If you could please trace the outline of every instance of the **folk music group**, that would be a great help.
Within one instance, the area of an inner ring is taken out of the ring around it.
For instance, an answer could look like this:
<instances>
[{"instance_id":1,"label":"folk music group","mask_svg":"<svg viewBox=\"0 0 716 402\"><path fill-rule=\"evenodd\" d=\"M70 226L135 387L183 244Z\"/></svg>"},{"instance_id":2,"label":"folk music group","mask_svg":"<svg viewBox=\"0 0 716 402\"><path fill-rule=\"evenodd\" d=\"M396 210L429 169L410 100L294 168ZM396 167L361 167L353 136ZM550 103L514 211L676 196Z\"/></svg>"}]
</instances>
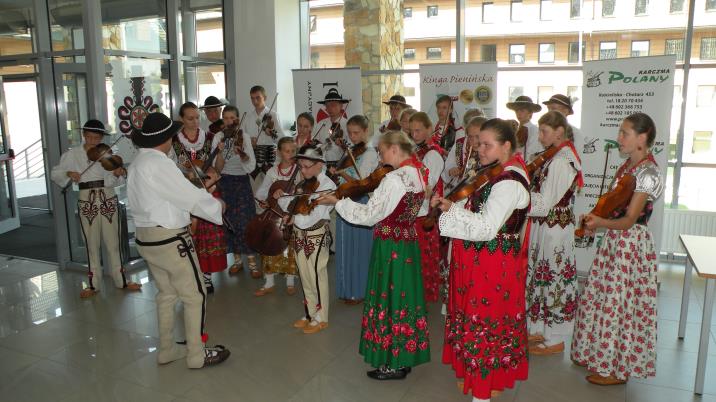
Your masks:
<instances>
[{"instance_id":1,"label":"folk music group","mask_svg":"<svg viewBox=\"0 0 716 402\"><path fill-rule=\"evenodd\" d=\"M359 352L373 369L366 374L374 380L404 379L413 368L430 360L427 306L432 302L444 302L445 321L441 360L454 369L459 389L477 400L487 400L528 377L528 357L562 353L569 341L573 364L585 367L589 383L610 385L655 375L657 265L653 239L647 225L653 205L664 189L662 174L651 153L657 130L651 117L639 112L624 119L616 135L620 153L627 156L603 198L625 190L629 201L579 218L574 215L574 196L583 184L579 152L582 135L566 121L573 108L568 97L557 94L544 103L549 110L534 125L530 119L543 108L524 95L507 104L518 120L486 119L479 110L466 111L462 124L454 120L450 96L436 99L437 122L409 106L402 95L389 98L390 117L373 136L366 116L345 116L346 100L334 88L320 101L329 117L317 123L309 112L297 115L295 137L285 135L262 87L256 86L249 91L253 108L246 114L210 95L200 107L188 101L179 109L180 123L160 113L151 113L131 138L140 151L128 169L105 163L112 151L98 152L103 136L108 134L100 120L89 120L82 128L84 145L66 152L51 176L59 186L79 183L78 211L88 251L89 281L81 296L90 298L101 289L100 242L104 241L110 251L108 262L115 287L137 291L140 285L127 281L117 254L117 197L112 189L126 180L129 209L136 227L136 243L156 282L160 340L158 364L184 359L192 369L224 362L231 352L221 345L206 346L205 315L207 294L214 292L212 273L236 274L246 265L252 277L265 280L254 294L260 298L276 292L279 274L285 278L285 292L294 295L299 277L304 303L296 302L297 320L291 325L307 335L328 329L330 313L327 261L335 245L336 293L343 302L363 306ZM574 236L593 236L598 229L606 230L590 269L585 289L578 294ZM186 341L178 344L173 336L176 302L183 302ZM199 123L202 109L211 124L206 130Z\"/></svg>"}]
</instances>

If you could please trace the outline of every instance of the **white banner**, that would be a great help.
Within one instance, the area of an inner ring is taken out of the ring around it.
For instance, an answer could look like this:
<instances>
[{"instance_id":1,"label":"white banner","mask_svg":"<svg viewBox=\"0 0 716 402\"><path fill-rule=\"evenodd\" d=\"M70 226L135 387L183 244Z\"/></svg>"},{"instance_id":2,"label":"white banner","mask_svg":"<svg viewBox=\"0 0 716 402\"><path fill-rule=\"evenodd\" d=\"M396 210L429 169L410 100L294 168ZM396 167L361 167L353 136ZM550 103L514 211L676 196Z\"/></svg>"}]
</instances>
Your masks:
<instances>
[{"instance_id":1,"label":"white banner","mask_svg":"<svg viewBox=\"0 0 716 402\"><path fill-rule=\"evenodd\" d=\"M583 99L581 129L585 144L581 154L585 187L576 199L574 212L577 217L592 210L599 197L603 181L605 194L614 175L625 159L619 154L617 140L620 125L624 118L639 111L647 114L655 121L657 134L652 152L661 170L662 178L666 180L669 135L675 70L675 56L665 56L643 57L585 62L583 70ZM649 226L656 244L657 254L660 249L664 204L663 195L655 203ZM585 247L578 246L576 255L578 271L587 272L591 266L597 246L604 232L599 232L593 245ZM605 176L605 163L608 147L609 153Z\"/></svg>"},{"instance_id":2,"label":"white banner","mask_svg":"<svg viewBox=\"0 0 716 402\"><path fill-rule=\"evenodd\" d=\"M323 105L316 102L322 101L330 89L335 88L342 97L351 101L344 106L344 111L346 118L363 113L362 102L361 74L359 67L349 68L309 69L293 69L293 80L296 115L305 112L309 112L313 114L317 124L328 116Z\"/></svg>"},{"instance_id":3,"label":"white banner","mask_svg":"<svg viewBox=\"0 0 716 402\"><path fill-rule=\"evenodd\" d=\"M435 103L439 96L448 94L452 98L457 127L462 127L462 117L467 109L478 108L482 110L487 118L496 117L496 99L497 63L461 63L439 64L419 64L421 110L427 113L433 122L437 124L437 117Z\"/></svg>"}]
</instances>

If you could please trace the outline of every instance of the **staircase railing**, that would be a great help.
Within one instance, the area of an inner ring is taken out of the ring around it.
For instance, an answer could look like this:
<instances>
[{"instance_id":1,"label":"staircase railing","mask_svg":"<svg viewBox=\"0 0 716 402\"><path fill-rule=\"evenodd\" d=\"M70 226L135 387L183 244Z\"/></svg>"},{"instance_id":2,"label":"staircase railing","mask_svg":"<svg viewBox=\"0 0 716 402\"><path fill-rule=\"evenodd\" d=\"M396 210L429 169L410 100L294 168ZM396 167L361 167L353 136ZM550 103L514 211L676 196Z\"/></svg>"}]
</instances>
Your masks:
<instances>
[{"instance_id":1,"label":"staircase railing","mask_svg":"<svg viewBox=\"0 0 716 402\"><path fill-rule=\"evenodd\" d=\"M42 178L45 174L45 170L42 143L41 139L39 139L24 149L16 153L13 163L15 181L21 180L25 180L33 178Z\"/></svg>"}]
</instances>

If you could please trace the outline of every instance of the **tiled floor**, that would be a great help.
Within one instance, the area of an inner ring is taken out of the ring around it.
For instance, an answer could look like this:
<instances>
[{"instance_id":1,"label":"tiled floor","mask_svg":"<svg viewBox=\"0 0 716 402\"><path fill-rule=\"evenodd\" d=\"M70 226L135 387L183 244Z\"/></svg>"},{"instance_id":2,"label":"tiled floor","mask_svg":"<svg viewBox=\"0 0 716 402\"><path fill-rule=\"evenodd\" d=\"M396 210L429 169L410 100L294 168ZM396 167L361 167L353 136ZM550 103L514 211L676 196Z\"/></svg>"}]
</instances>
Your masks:
<instances>
[{"instance_id":1,"label":"tiled floor","mask_svg":"<svg viewBox=\"0 0 716 402\"><path fill-rule=\"evenodd\" d=\"M360 306L348 306L334 301L331 307L331 327L317 335L304 335L289 326L302 311L299 297L280 292L258 299L251 295L261 282L250 279L244 271L239 277L216 276L217 291L208 301L208 325L211 341L224 344L232 350L232 357L222 365L199 370L188 370L181 361L160 368L156 363L157 331L154 296L156 290L146 271L133 272L133 279L145 283L142 293L129 294L108 288L93 300L80 300L78 296L85 275L72 271L58 271L50 264L0 257L0 401L33 401L203 401L470 401L457 390L451 370L440 363L441 319L437 305L430 305L430 322L432 334L432 362L416 368L406 380L380 383L365 377L366 366L357 353ZM704 288L704 281L695 279L691 298L686 340L680 341L676 338L682 281L682 266L662 264L659 303L659 325L657 377L647 380L633 380L627 386L599 387L584 382L585 371L569 363L568 355L531 358L529 379L492 401L532 401L536 402L585 401L673 402L686 401L716 401L716 361L715 326L711 335L705 394L701 399L692 395Z\"/></svg>"}]
</instances>

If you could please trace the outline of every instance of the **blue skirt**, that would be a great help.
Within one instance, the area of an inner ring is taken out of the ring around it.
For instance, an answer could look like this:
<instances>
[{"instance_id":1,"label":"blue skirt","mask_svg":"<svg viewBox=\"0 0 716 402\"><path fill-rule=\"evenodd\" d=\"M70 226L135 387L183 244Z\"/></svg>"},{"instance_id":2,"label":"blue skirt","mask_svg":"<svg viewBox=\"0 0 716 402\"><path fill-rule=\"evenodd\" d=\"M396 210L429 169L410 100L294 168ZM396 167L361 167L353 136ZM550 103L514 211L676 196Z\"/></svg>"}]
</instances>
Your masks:
<instances>
[{"instance_id":1,"label":"blue skirt","mask_svg":"<svg viewBox=\"0 0 716 402\"><path fill-rule=\"evenodd\" d=\"M350 224L337 215L336 226L336 268L337 294L340 299L363 299L365 295L373 238L373 228ZM367 203L368 198L364 197L357 201L363 204Z\"/></svg>"},{"instance_id":2,"label":"blue skirt","mask_svg":"<svg viewBox=\"0 0 716 402\"><path fill-rule=\"evenodd\" d=\"M226 204L226 217L233 226L234 232L226 230L227 240L228 252L242 254L254 254L254 251L249 248L245 243L244 238L247 225L256 214L256 208L253 194L250 182L249 175L243 175L239 176L231 175L222 175L219 182L219 186L221 190L222 198Z\"/></svg>"}]
</instances>

